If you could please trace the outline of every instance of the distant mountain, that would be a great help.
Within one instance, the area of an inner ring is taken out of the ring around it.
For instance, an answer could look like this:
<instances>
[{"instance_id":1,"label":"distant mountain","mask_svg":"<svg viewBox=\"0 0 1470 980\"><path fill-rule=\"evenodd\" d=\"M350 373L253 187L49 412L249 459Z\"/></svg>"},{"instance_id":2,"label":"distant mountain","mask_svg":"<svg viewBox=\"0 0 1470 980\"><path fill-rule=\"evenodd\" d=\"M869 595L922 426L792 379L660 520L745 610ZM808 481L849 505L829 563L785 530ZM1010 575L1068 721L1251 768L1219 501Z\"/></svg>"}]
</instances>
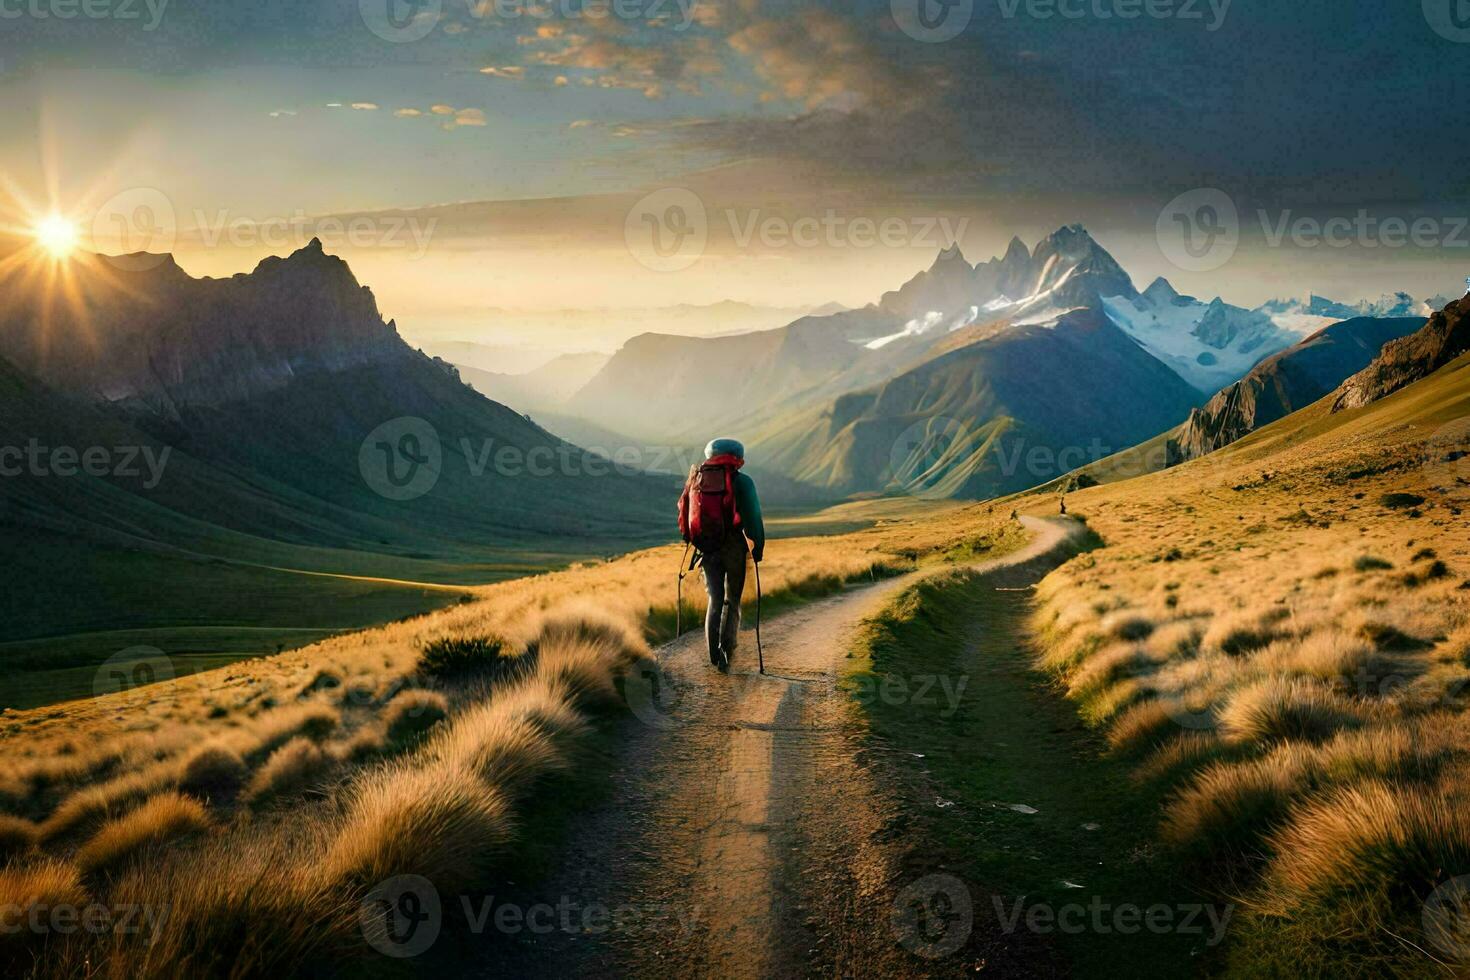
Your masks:
<instances>
[{"instance_id":1,"label":"distant mountain","mask_svg":"<svg viewBox=\"0 0 1470 980\"><path fill-rule=\"evenodd\" d=\"M1201 391L1213 392L1231 384L1267 358L1311 336L1330 324L1357 318L1427 317L1431 311L1427 304L1404 293L1388 294L1378 300L1348 305L1313 295L1304 300L1272 300L1252 310L1232 305L1219 298L1208 303L1180 294L1162 277L1136 298L1107 298L1103 304L1112 320Z\"/></svg>"},{"instance_id":2,"label":"distant mountain","mask_svg":"<svg viewBox=\"0 0 1470 980\"><path fill-rule=\"evenodd\" d=\"M325 255L318 240L288 258L266 258L252 274L217 280L191 278L166 255L139 264L146 271L121 271L98 256L79 256L67 270L74 292L29 288L13 278L0 311L0 355L61 391L175 416L183 405L216 405L277 390L306 372L347 370L387 358L404 349L394 324L382 321L371 293L357 283L342 260Z\"/></svg>"},{"instance_id":3,"label":"distant mountain","mask_svg":"<svg viewBox=\"0 0 1470 980\"><path fill-rule=\"evenodd\" d=\"M843 393L871 385L917 365L933 353L953 347L955 338L985 335L993 324L1016 325L1044 322L1072 309L1097 305L1103 295L1132 295L1129 277L1080 225L1064 227L1031 249L1014 240L1004 256L972 267L956 245L942 251L932 266L870 306L826 316L806 316L779 329L733 337L700 339L649 334L631 339L587 385L566 403L566 413L644 438L682 437L698 443L702 434L738 425L743 429L768 430L796 412L822 406Z\"/></svg>"},{"instance_id":4,"label":"distant mountain","mask_svg":"<svg viewBox=\"0 0 1470 980\"><path fill-rule=\"evenodd\" d=\"M827 409L798 417L784 430L761 443L762 458L801 481L842 494L865 492L910 492L933 496L979 498L1031 487L1097 457L1148 438L1185 414L1199 399L1194 390L1097 311L1086 309L1065 314L1050 325L1021 325L936 357L877 386L838 397Z\"/></svg>"},{"instance_id":5,"label":"distant mountain","mask_svg":"<svg viewBox=\"0 0 1470 980\"><path fill-rule=\"evenodd\" d=\"M1219 297L1208 303L1177 292L1168 281L1160 277L1140 295L1105 297L1102 307L1112 321L1201 392L1213 392L1237 379L1263 359L1299 340L1301 335L1280 325L1263 310L1249 310L1226 303Z\"/></svg>"},{"instance_id":6,"label":"distant mountain","mask_svg":"<svg viewBox=\"0 0 1470 980\"><path fill-rule=\"evenodd\" d=\"M1367 405L1427 376L1470 350L1470 294L1433 314L1425 325L1415 333L1387 343L1377 357L1364 369L1346 380L1337 391L1332 410L1336 412Z\"/></svg>"},{"instance_id":7,"label":"distant mountain","mask_svg":"<svg viewBox=\"0 0 1470 980\"><path fill-rule=\"evenodd\" d=\"M525 374L545 365L560 354L556 351L529 345L513 344L490 344L477 342L433 340L415 344L427 353L462 368L468 368L498 374L514 375Z\"/></svg>"},{"instance_id":8,"label":"distant mountain","mask_svg":"<svg viewBox=\"0 0 1470 980\"><path fill-rule=\"evenodd\" d=\"M503 373L486 371L464 365L456 365L463 380L485 396L525 414L560 411L565 402L604 367L611 356L598 352L582 352L559 355L543 365L525 373Z\"/></svg>"},{"instance_id":9,"label":"distant mountain","mask_svg":"<svg viewBox=\"0 0 1470 980\"><path fill-rule=\"evenodd\" d=\"M1193 459L1224 447L1257 429L1323 398L1345 379L1371 362L1386 343L1411 333L1425 323L1421 317L1374 318L1358 317L1336 323L1258 364L1245 377L1221 390L1204 407L1193 410L1177 436L1178 460Z\"/></svg>"},{"instance_id":10,"label":"distant mountain","mask_svg":"<svg viewBox=\"0 0 1470 980\"><path fill-rule=\"evenodd\" d=\"M873 307L820 317L805 317L779 329L715 338L696 338L647 333L629 340L588 383L567 401L564 411L607 428L661 444L686 441L703 444L711 432L760 409L781 405L803 392L843 374L868 355L863 343L891 332L899 322L894 315Z\"/></svg>"},{"instance_id":11,"label":"distant mountain","mask_svg":"<svg viewBox=\"0 0 1470 980\"><path fill-rule=\"evenodd\" d=\"M99 260L79 259L71 269L75 301L15 275L6 284L0 318L0 446L106 450L147 474L142 447L166 463L151 481L101 466L56 476L48 462L0 481L0 521L10 542L45 533L58 554L96 549L334 572L347 567L389 577L416 563L426 578L433 562L514 563L517 550L536 556L593 554L665 539L672 482L605 472L607 467L586 467L584 453L462 383L452 367L407 347L344 263L313 245L283 259L267 259L253 272L225 280L191 279L167 260L141 272L122 272ZM59 561L36 570L35 587L63 591L76 566ZM196 567L159 586L184 597L203 577ZM66 632L64 617L50 624L51 632Z\"/></svg>"},{"instance_id":12,"label":"distant mountain","mask_svg":"<svg viewBox=\"0 0 1470 980\"><path fill-rule=\"evenodd\" d=\"M968 314L967 322L1003 316L1014 321L1048 319L1076 308L1097 306L1103 296L1136 296L1131 280L1109 253L1098 245L1080 224L1064 227L1041 241L1033 254L1019 239L1012 239L1005 255L971 267L956 244L942 251L932 267L881 299L879 307L911 320L940 319Z\"/></svg>"}]
</instances>

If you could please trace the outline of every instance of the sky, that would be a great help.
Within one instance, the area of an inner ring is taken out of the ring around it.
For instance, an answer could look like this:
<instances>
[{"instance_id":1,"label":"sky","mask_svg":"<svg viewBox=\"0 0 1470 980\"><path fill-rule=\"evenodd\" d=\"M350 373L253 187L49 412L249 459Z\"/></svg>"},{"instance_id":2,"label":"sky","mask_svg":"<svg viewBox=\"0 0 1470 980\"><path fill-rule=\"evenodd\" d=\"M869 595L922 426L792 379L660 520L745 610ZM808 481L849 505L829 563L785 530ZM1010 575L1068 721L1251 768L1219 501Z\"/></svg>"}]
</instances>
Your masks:
<instances>
[{"instance_id":1,"label":"sky","mask_svg":"<svg viewBox=\"0 0 1470 980\"><path fill-rule=\"evenodd\" d=\"M1458 135L1470 86L1470 19L1459 0L1344 3L1326 0L549 0L0 0L0 162L12 224L52 209L75 220L97 249L172 250L193 274L230 275L321 232L408 333L472 336L499 321L484 310L628 309L731 299L763 306L862 305L910 277L953 239L975 260L1073 221L1084 223L1143 285L1162 274L1184 290L1244 303L1314 291L1350 301L1401 288L1422 296L1452 291L1470 272L1470 150Z\"/></svg>"}]
</instances>

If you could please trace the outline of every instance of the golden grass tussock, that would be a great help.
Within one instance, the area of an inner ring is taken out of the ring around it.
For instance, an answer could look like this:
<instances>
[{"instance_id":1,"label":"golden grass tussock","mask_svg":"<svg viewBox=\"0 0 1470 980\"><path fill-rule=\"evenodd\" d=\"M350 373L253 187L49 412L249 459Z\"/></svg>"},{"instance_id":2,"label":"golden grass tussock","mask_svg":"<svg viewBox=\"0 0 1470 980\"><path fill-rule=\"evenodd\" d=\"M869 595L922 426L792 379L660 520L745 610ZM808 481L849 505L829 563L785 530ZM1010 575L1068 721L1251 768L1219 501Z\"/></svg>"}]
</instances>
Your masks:
<instances>
[{"instance_id":1,"label":"golden grass tussock","mask_svg":"<svg viewBox=\"0 0 1470 980\"><path fill-rule=\"evenodd\" d=\"M395 764L367 775L353 789L344 823L326 856L323 870L330 880L369 886L395 875L416 874L431 880L442 893L456 894L478 883L512 837L512 814L506 798L472 771L452 764L441 763L427 766Z\"/></svg>"},{"instance_id":2,"label":"golden grass tussock","mask_svg":"<svg viewBox=\"0 0 1470 980\"><path fill-rule=\"evenodd\" d=\"M0 866L0 906L6 916L6 929L0 929L0 973L19 978L34 967L35 947L47 940L47 934L25 928L33 913L45 921L53 908L81 909L91 902L75 864L55 858L43 858L37 861L13 861Z\"/></svg>"},{"instance_id":3,"label":"golden grass tussock","mask_svg":"<svg viewBox=\"0 0 1470 980\"><path fill-rule=\"evenodd\" d=\"M181 791L207 800L218 800L236 794L250 773L240 754L224 742L212 742L200 746L184 758L178 779L178 785Z\"/></svg>"},{"instance_id":4,"label":"golden grass tussock","mask_svg":"<svg viewBox=\"0 0 1470 980\"><path fill-rule=\"evenodd\" d=\"M1281 633L1277 628L1280 621L1275 610L1248 609L1228 612L1214 618L1203 636L1203 647L1208 651L1217 651L1233 657L1242 656L1267 646Z\"/></svg>"},{"instance_id":5,"label":"golden grass tussock","mask_svg":"<svg viewBox=\"0 0 1470 980\"><path fill-rule=\"evenodd\" d=\"M1168 845L1197 854L1242 853L1254 847L1292 801L1306 788L1311 772L1308 759L1298 746L1288 746L1265 757L1241 763L1213 763L1187 785L1178 790L1166 806L1161 835Z\"/></svg>"},{"instance_id":6,"label":"golden grass tussock","mask_svg":"<svg viewBox=\"0 0 1470 980\"><path fill-rule=\"evenodd\" d=\"M262 803L279 797L299 795L325 776L334 763L334 756L306 736L298 736L277 749L253 775L244 793L244 798L251 803Z\"/></svg>"},{"instance_id":7,"label":"golden grass tussock","mask_svg":"<svg viewBox=\"0 0 1470 980\"><path fill-rule=\"evenodd\" d=\"M1418 921L1428 889L1470 868L1460 844L1470 837L1449 804L1470 798L1470 674L1470 542L1463 532L1464 491L1426 484L1426 471L1402 465L1422 455L1421 440L1437 426L1374 422L1377 410L1321 418L1296 441L1251 440L1141 480L1081 490L1074 499L1104 544L1047 575L1036 592L1037 666L1058 678L1083 721L1103 730L1114 751L1134 760L1134 777L1151 793L1167 787L1160 836L1264 916L1249 928L1349 954L1363 975L1427 976L1435 968ZM1412 493L1424 500L1411 509L1385 509L1374 502L1391 493ZM1135 615L1152 623L1151 633L1127 624ZM1413 411L1439 413L1444 407L1424 400ZM1290 972L1285 958L1261 973ZM1275 948L1263 940L1248 955ZM1311 963L1337 962L1324 952Z\"/></svg>"},{"instance_id":8,"label":"golden grass tussock","mask_svg":"<svg viewBox=\"0 0 1470 980\"><path fill-rule=\"evenodd\" d=\"M33 822L27 819L0 813L0 864L14 857L26 854L36 846L40 838L39 830Z\"/></svg>"},{"instance_id":9,"label":"golden grass tussock","mask_svg":"<svg viewBox=\"0 0 1470 980\"><path fill-rule=\"evenodd\" d=\"M383 711L382 719L387 740L398 747L409 745L421 738L448 716L449 712L448 700L443 694L433 691L418 689L407 689L396 694Z\"/></svg>"},{"instance_id":10,"label":"golden grass tussock","mask_svg":"<svg viewBox=\"0 0 1470 980\"><path fill-rule=\"evenodd\" d=\"M1310 904L1342 891L1376 895L1398 887L1425 898L1445 880L1470 865L1470 804L1461 787L1456 793L1436 787L1394 785L1377 781L1338 788L1300 809L1289 823L1272 837L1272 846L1277 855L1269 873L1279 898L1289 905Z\"/></svg>"},{"instance_id":11,"label":"golden grass tussock","mask_svg":"<svg viewBox=\"0 0 1470 980\"><path fill-rule=\"evenodd\" d=\"M568 759L559 744L567 734L565 729L550 731L535 719L543 713L529 709L532 703L519 691L507 698L475 706L456 718L455 724L435 738L427 748L426 754L460 769L471 771L512 798L519 798L538 780L565 767ZM548 692L546 684L527 684L527 689Z\"/></svg>"},{"instance_id":12,"label":"golden grass tussock","mask_svg":"<svg viewBox=\"0 0 1470 980\"><path fill-rule=\"evenodd\" d=\"M46 974L54 976L142 976L178 980L206 976L250 976L335 975L344 971L345 958L363 947L358 927L361 893L328 883L320 872L325 824L301 822L284 834L278 826L251 827L232 834L215 834L192 840L188 849L161 854L156 862L126 866L111 882L110 901L139 910L135 934L112 931L100 936L74 935L63 946L47 948Z\"/></svg>"},{"instance_id":13,"label":"golden grass tussock","mask_svg":"<svg viewBox=\"0 0 1470 980\"><path fill-rule=\"evenodd\" d=\"M1259 743L1296 740L1321 741L1345 727L1358 724L1362 716L1349 701L1320 683L1300 678L1277 678L1262 681L1236 691L1220 711L1219 720L1225 739L1236 742Z\"/></svg>"},{"instance_id":14,"label":"golden grass tussock","mask_svg":"<svg viewBox=\"0 0 1470 980\"><path fill-rule=\"evenodd\" d=\"M89 833L106 820L121 815L157 791L171 784L175 780L176 766L158 763L150 768L77 790L67 796L39 826L40 838L45 843L70 835Z\"/></svg>"},{"instance_id":15,"label":"golden grass tussock","mask_svg":"<svg viewBox=\"0 0 1470 980\"><path fill-rule=\"evenodd\" d=\"M96 874L114 870L123 862L138 856L147 849L205 831L209 828L210 822L204 807L195 799L172 791L154 796L124 816L106 824L77 852L76 862L85 874Z\"/></svg>"}]
</instances>

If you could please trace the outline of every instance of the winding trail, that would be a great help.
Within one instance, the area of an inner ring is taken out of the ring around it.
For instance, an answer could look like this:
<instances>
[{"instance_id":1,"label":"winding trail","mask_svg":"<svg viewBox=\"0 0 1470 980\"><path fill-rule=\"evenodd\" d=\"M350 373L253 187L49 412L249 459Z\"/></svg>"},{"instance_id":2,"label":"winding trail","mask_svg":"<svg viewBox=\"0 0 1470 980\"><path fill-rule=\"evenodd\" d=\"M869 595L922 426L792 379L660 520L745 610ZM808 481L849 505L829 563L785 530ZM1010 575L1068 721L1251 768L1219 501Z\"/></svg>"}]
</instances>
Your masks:
<instances>
[{"instance_id":1,"label":"winding trail","mask_svg":"<svg viewBox=\"0 0 1470 980\"><path fill-rule=\"evenodd\" d=\"M753 630L744 629L730 676L710 668L699 630L659 649L658 668L629 689L634 715L612 774L613 790L601 808L579 817L559 868L526 899L569 908L560 927L496 946L483 975L682 977L908 976L953 973L958 965L920 960L897 943L889 918L900 888L904 829L900 808L864 750L862 725L837 682L856 627L928 571L921 570L811 603L763 624L767 675L756 673ZM987 572L1040 560L1059 553L1082 526L1073 521L1022 518L1033 539L1018 552L973 567Z\"/></svg>"}]
</instances>

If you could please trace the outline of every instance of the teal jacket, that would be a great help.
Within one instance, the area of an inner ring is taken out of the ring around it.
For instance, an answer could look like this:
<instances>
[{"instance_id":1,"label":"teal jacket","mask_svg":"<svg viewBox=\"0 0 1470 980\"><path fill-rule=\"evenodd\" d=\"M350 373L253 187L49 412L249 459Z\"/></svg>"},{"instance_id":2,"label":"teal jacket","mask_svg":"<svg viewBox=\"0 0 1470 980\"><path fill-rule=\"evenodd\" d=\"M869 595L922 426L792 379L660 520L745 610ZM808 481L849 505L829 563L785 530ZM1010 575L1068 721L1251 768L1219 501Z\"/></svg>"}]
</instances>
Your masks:
<instances>
[{"instance_id":1,"label":"teal jacket","mask_svg":"<svg viewBox=\"0 0 1470 980\"><path fill-rule=\"evenodd\" d=\"M760 503L755 483L749 475L737 471L734 476L735 503L743 531L752 544L752 557L757 561L762 561L765 542L765 532Z\"/></svg>"}]
</instances>

